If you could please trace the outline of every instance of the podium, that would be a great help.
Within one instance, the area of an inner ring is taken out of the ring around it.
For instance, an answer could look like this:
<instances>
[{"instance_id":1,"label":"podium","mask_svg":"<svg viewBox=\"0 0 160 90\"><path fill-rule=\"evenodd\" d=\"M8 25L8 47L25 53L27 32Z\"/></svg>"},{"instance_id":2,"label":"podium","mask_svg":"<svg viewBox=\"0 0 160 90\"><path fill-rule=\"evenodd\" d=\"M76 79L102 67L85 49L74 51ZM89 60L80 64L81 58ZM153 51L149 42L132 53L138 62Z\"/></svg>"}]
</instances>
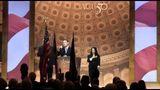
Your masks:
<instances>
[{"instance_id":1,"label":"podium","mask_svg":"<svg viewBox=\"0 0 160 90\"><path fill-rule=\"evenodd\" d=\"M69 56L67 57L58 57L57 61L58 69L59 71L60 69L62 74L63 72L65 74L68 70L69 72L70 64L70 57ZM80 57L77 57L75 58L76 68L79 76L80 73L80 69L81 59Z\"/></svg>"}]
</instances>

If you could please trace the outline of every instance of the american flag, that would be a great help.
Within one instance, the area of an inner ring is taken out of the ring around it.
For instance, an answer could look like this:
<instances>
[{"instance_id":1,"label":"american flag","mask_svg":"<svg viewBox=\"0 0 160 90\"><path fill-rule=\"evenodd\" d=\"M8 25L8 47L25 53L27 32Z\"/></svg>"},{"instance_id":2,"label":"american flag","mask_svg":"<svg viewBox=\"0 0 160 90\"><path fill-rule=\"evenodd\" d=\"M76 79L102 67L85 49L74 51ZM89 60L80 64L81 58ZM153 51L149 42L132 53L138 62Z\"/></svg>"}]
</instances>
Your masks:
<instances>
[{"instance_id":1,"label":"american flag","mask_svg":"<svg viewBox=\"0 0 160 90\"><path fill-rule=\"evenodd\" d=\"M49 58L51 54L51 47L49 43L46 43L49 41L49 37L48 30L46 22L45 23L45 30L44 37L43 50L43 54L40 61L40 68L41 72L39 73L41 73L41 77L42 77L40 81L42 82L43 81L47 79L47 75L48 63Z\"/></svg>"},{"instance_id":2,"label":"american flag","mask_svg":"<svg viewBox=\"0 0 160 90\"><path fill-rule=\"evenodd\" d=\"M49 41L49 37L47 24L45 22L45 26L44 39L44 44L48 43L46 42Z\"/></svg>"}]
</instances>

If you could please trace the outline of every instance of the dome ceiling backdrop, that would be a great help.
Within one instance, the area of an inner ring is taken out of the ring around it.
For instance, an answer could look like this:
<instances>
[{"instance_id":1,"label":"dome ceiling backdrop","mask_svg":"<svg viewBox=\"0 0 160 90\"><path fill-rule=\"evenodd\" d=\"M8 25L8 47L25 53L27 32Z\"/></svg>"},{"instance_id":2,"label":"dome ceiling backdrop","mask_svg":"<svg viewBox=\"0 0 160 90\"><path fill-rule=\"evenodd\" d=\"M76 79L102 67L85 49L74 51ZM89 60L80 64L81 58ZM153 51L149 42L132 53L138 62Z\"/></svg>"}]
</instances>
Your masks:
<instances>
[{"instance_id":1,"label":"dome ceiling backdrop","mask_svg":"<svg viewBox=\"0 0 160 90\"><path fill-rule=\"evenodd\" d=\"M75 38L76 54L78 57L85 58L87 57L89 50L89 48L93 46L97 47L100 54L101 55L106 55L116 53L118 52L129 48L129 17L129 3L127 2L122 1L112 2L112 3L108 1L103 2L97 1L98 2L92 1L89 2L85 1L57 1L51 2L53 1L48 1L38 2L37 0L36 5L35 20L35 37L36 35L35 42L36 46L40 45L42 41L43 37L43 32L42 28L43 24L43 19L44 17L48 17L48 23L47 21L48 29L51 41L53 41L52 39L53 32L56 32L57 46L61 44L64 39L68 39L71 43L72 34L74 31L75 35ZM97 8L100 7L102 12L98 12L101 10Z\"/></svg>"},{"instance_id":2,"label":"dome ceiling backdrop","mask_svg":"<svg viewBox=\"0 0 160 90\"><path fill-rule=\"evenodd\" d=\"M94 46L98 48L99 53L101 56L101 60L100 81L100 85L102 86L106 85L106 82L111 83L114 76L118 76L122 78L121 79L125 80L128 85L129 81L129 2L125 1L113 1L115 2L107 1L71 1L36 1L35 10L35 53L37 53L38 49L38 47L43 44L42 43L44 32L44 18L47 17L47 22L50 39L50 43L52 44L53 39L53 35L54 31L56 33L56 37L57 47L61 45L63 40L67 39L71 42L72 38L72 34L74 31L75 35L75 43L76 57L81 57L80 75L88 74L88 64L86 59L88 54L89 54L90 48ZM35 56L35 71L37 75L37 77L39 77L39 68L38 70L39 57ZM39 80L39 78L36 78L36 80Z\"/></svg>"}]
</instances>

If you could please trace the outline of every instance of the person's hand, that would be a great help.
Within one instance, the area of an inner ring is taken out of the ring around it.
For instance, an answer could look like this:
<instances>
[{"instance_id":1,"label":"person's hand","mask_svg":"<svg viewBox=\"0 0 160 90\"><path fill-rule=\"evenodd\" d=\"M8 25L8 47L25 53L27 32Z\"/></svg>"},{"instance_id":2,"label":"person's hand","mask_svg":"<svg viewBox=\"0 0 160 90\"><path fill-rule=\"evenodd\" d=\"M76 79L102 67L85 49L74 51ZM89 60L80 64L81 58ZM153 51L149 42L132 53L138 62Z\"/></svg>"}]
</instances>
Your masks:
<instances>
[{"instance_id":1,"label":"person's hand","mask_svg":"<svg viewBox=\"0 0 160 90\"><path fill-rule=\"evenodd\" d=\"M59 52L61 48L62 50L62 46L63 45L59 46L58 50Z\"/></svg>"},{"instance_id":2,"label":"person's hand","mask_svg":"<svg viewBox=\"0 0 160 90\"><path fill-rule=\"evenodd\" d=\"M92 58L97 58L97 56L92 56Z\"/></svg>"},{"instance_id":3,"label":"person's hand","mask_svg":"<svg viewBox=\"0 0 160 90\"><path fill-rule=\"evenodd\" d=\"M88 60L92 61L93 57L92 57Z\"/></svg>"},{"instance_id":4,"label":"person's hand","mask_svg":"<svg viewBox=\"0 0 160 90\"><path fill-rule=\"evenodd\" d=\"M53 70L55 67L55 65L53 65Z\"/></svg>"},{"instance_id":5,"label":"person's hand","mask_svg":"<svg viewBox=\"0 0 160 90\"><path fill-rule=\"evenodd\" d=\"M97 56L94 56L94 58L97 58Z\"/></svg>"},{"instance_id":6,"label":"person's hand","mask_svg":"<svg viewBox=\"0 0 160 90\"><path fill-rule=\"evenodd\" d=\"M100 70L100 66L98 64L97 69Z\"/></svg>"},{"instance_id":7,"label":"person's hand","mask_svg":"<svg viewBox=\"0 0 160 90\"><path fill-rule=\"evenodd\" d=\"M67 55L62 56L65 57L67 57Z\"/></svg>"},{"instance_id":8,"label":"person's hand","mask_svg":"<svg viewBox=\"0 0 160 90\"><path fill-rule=\"evenodd\" d=\"M58 48L62 49L63 48L62 45Z\"/></svg>"}]
</instances>

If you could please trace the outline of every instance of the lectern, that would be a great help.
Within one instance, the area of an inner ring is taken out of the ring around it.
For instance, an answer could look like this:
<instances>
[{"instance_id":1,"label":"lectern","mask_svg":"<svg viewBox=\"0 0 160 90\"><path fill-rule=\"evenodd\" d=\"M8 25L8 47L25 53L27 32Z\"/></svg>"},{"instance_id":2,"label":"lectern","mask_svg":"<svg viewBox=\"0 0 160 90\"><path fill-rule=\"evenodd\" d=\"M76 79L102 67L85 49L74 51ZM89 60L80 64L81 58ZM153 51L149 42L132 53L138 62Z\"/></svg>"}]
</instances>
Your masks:
<instances>
[{"instance_id":1,"label":"lectern","mask_svg":"<svg viewBox=\"0 0 160 90\"><path fill-rule=\"evenodd\" d=\"M70 57L69 56L67 57L58 57L57 61L58 69L59 71L60 69L62 74L63 72L65 74L68 70L69 72L70 64ZM78 76L80 72L80 68L81 58L80 57L76 57L75 61L76 65L76 68L78 72Z\"/></svg>"}]
</instances>

